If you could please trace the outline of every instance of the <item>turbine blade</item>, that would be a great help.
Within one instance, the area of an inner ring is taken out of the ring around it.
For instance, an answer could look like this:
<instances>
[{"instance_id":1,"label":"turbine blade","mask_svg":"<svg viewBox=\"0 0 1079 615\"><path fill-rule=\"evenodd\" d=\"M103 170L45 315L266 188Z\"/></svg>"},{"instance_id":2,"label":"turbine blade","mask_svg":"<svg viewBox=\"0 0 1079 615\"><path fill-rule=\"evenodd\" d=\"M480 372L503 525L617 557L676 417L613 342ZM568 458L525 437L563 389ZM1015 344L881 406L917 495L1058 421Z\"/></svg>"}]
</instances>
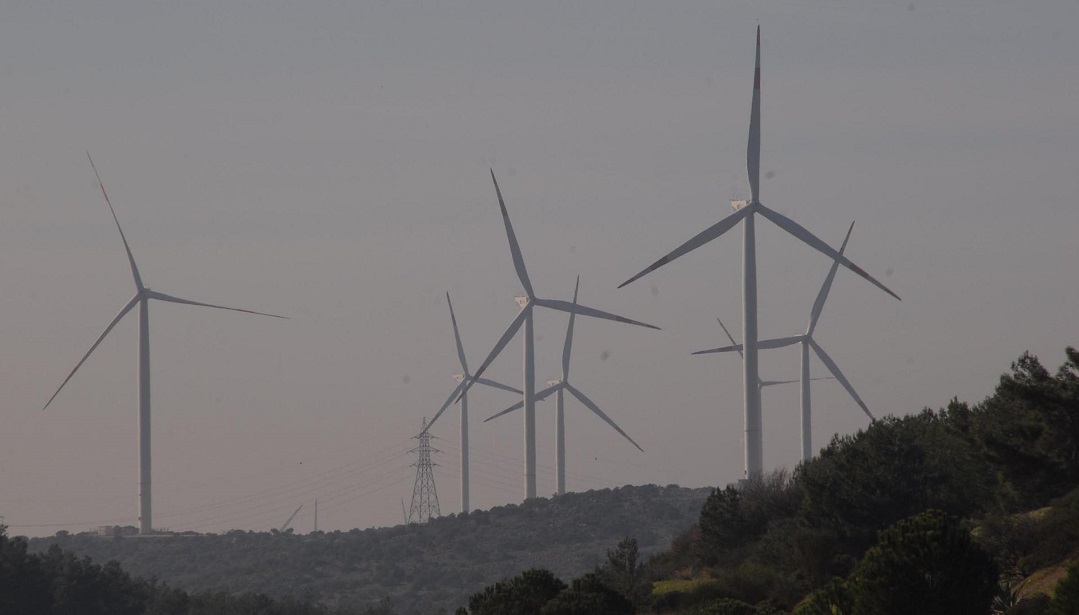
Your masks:
<instances>
[{"instance_id":1,"label":"turbine blade","mask_svg":"<svg viewBox=\"0 0 1079 615\"><path fill-rule=\"evenodd\" d=\"M652 329L659 330L659 327L637 321L575 303L571 303L563 300L543 299L537 298L532 302L536 305L547 308L571 313L635 325Z\"/></svg>"},{"instance_id":2,"label":"turbine blade","mask_svg":"<svg viewBox=\"0 0 1079 615\"><path fill-rule=\"evenodd\" d=\"M801 342L804 338L804 336L789 336L791 337L777 338L758 341L758 349L774 349L786 347Z\"/></svg>"},{"instance_id":3,"label":"turbine blade","mask_svg":"<svg viewBox=\"0 0 1079 615\"><path fill-rule=\"evenodd\" d=\"M519 278L527 294L530 298L534 296L534 292L529 280L518 241L512 227L508 213L496 179L492 168L491 175L496 191L510 247L513 263Z\"/></svg>"},{"instance_id":4,"label":"turbine blade","mask_svg":"<svg viewBox=\"0 0 1079 615\"><path fill-rule=\"evenodd\" d=\"M466 359L455 316L448 291L446 294L447 302L449 306L458 355L463 371L467 376L468 370Z\"/></svg>"},{"instance_id":5,"label":"turbine blade","mask_svg":"<svg viewBox=\"0 0 1079 615\"><path fill-rule=\"evenodd\" d=\"M486 378L475 378L473 377L469 379L486 386L518 394L524 394L521 390L515 388Z\"/></svg>"},{"instance_id":6,"label":"turbine blade","mask_svg":"<svg viewBox=\"0 0 1079 615\"><path fill-rule=\"evenodd\" d=\"M795 336L758 341L758 349L773 349L786 347L802 341L805 336ZM736 345L694 352L693 355L736 351L740 352L742 349L742 344L734 344Z\"/></svg>"},{"instance_id":7,"label":"turbine blade","mask_svg":"<svg viewBox=\"0 0 1079 615\"><path fill-rule=\"evenodd\" d=\"M562 376L563 380L567 379L569 370L574 322L576 314L576 311L570 311L569 320L564 346L562 360ZM577 306L578 293L579 287L579 277L578 275L573 298L573 306Z\"/></svg>"},{"instance_id":8,"label":"turbine blade","mask_svg":"<svg viewBox=\"0 0 1079 615\"><path fill-rule=\"evenodd\" d=\"M839 261L833 261L828 274L816 298L812 308L810 321L805 335L812 336L833 282L839 265ZM839 254L843 255L855 223L853 221L839 250Z\"/></svg>"},{"instance_id":9,"label":"turbine blade","mask_svg":"<svg viewBox=\"0 0 1079 615\"><path fill-rule=\"evenodd\" d=\"M515 411L523 407L524 403L522 400L507 408L483 420L487 422L504 415Z\"/></svg>"},{"instance_id":10,"label":"turbine blade","mask_svg":"<svg viewBox=\"0 0 1079 615\"><path fill-rule=\"evenodd\" d=\"M736 350L740 357L744 357L740 343L739 345L722 322L720 318L716 318L724 332L727 336L732 345L737 346ZM693 353L696 354L701 354L699 353Z\"/></svg>"},{"instance_id":11,"label":"turbine blade","mask_svg":"<svg viewBox=\"0 0 1079 615\"><path fill-rule=\"evenodd\" d=\"M694 355L698 355L731 352L738 352L741 357L742 353L742 344L735 344L735 345L698 351L691 353Z\"/></svg>"},{"instance_id":12,"label":"turbine blade","mask_svg":"<svg viewBox=\"0 0 1079 615\"><path fill-rule=\"evenodd\" d=\"M900 297L866 272L794 221L758 203L759 212L778 226L815 249L843 265L890 295L901 301Z\"/></svg>"},{"instance_id":13,"label":"turbine blade","mask_svg":"<svg viewBox=\"0 0 1079 615\"><path fill-rule=\"evenodd\" d=\"M460 399L479 378L487 368L506 346L522 325L532 306L531 302L523 308L511 323L479 368L471 377L464 380L465 385L458 396L456 401L460 401Z\"/></svg>"},{"instance_id":14,"label":"turbine blade","mask_svg":"<svg viewBox=\"0 0 1079 615\"><path fill-rule=\"evenodd\" d=\"M265 316L282 319L289 319L289 317L250 310L200 302L183 299L155 291L147 289L145 293L148 298L155 299L167 302L226 310Z\"/></svg>"},{"instance_id":15,"label":"turbine blade","mask_svg":"<svg viewBox=\"0 0 1079 615\"><path fill-rule=\"evenodd\" d=\"M689 240L621 284L617 288L622 288L645 275L720 236L738 223L752 210L753 206L751 205L738 210Z\"/></svg>"},{"instance_id":16,"label":"turbine blade","mask_svg":"<svg viewBox=\"0 0 1079 615\"><path fill-rule=\"evenodd\" d=\"M753 92L752 96L750 126L747 150L747 166L751 191L752 203L759 203L760 148L761 137L760 100L761 61L760 29L758 24L756 43L756 53Z\"/></svg>"},{"instance_id":17,"label":"turbine blade","mask_svg":"<svg viewBox=\"0 0 1079 615\"><path fill-rule=\"evenodd\" d=\"M825 351L812 338L808 338L809 343L820 359L840 383L868 417L872 422L876 420L863 401L837 365Z\"/></svg>"},{"instance_id":18,"label":"turbine blade","mask_svg":"<svg viewBox=\"0 0 1079 615\"><path fill-rule=\"evenodd\" d=\"M137 293L117 314L100 335L90 348L80 360L43 407L42 410L47 409L52 402L103 340L121 319L139 302L141 295Z\"/></svg>"},{"instance_id":19,"label":"turbine blade","mask_svg":"<svg viewBox=\"0 0 1079 615\"><path fill-rule=\"evenodd\" d=\"M798 382L798 380L787 380L773 381L761 380L760 383L761 388L766 387L787 384Z\"/></svg>"},{"instance_id":20,"label":"turbine blade","mask_svg":"<svg viewBox=\"0 0 1079 615\"><path fill-rule=\"evenodd\" d=\"M453 391L430 421L428 421L417 437L421 436L429 430L430 428L454 401L467 381L463 380L454 389Z\"/></svg>"},{"instance_id":21,"label":"turbine blade","mask_svg":"<svg viewBox=\"0 0 1079 615\"><path fill-rule=\"evenodd\" d=\"M563 381L551 386L536 393L534 397L537 402L545 399L551 394L564 385ZM507 408L485 419L484 422L487 422L504 415L515 411L523 407L524 401L522 400Z\"/></svg>"},{"instance_id":22,"label":"turbine blade","mask_svg":"<svg viewBox=\"0 0 1079 615\"><path fill-rule=\"evenodd\" d=\"M567 382L564 387L585 406L619 433L639 450L643 452L642 448L615 423L612 419L599 409L597 405L580 391Z\"/></svg>"},{"instance_id":23,"label":"turbine blade","mask_svg":"<svg viewBox=\"0 0 1079 615\"><path fill-rule=\"evenodd\" d=\"M93 162L89 152L87 152L88 158L97 179L101 191L109 207L123 242L137 290L141 291L144 287L131 250L121 227L114 209L108 196L100 176Z\"/></svg>"}]
</instances>

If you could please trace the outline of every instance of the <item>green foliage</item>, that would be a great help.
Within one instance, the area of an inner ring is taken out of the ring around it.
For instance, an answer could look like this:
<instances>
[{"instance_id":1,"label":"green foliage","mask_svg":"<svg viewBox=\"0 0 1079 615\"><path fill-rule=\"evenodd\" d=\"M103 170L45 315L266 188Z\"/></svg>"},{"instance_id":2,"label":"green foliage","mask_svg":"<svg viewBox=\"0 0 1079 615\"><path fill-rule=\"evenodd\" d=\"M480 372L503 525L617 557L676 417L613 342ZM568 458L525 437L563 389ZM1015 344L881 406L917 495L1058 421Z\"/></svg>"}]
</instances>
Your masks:
<instances>
[{"instance_id":1,"label":"green foliage","mask_svg":"<svg viewBox=\"0 0 1079 615\"><path fill-rule=\"evenodd\" d=\"M547 570L539 569L531 569L512 579L500 581L469 598L469 611L471 615L538 615L545 604L567 587L564 583Z\"/></svg>"},{"instance_id":2,"label":"green foliage","mask_svg":"<svg viewBox=\"0 0 1079 615\"><path fill-rule=\"evenodd\" d=\"M1049 615L1079 615L1079 562L1069 567L1067 575L1057 584L1049 611Z\"/></svg>"},{"instance_id":3,"label":"green foliage","mask_svg":"<svg viewBox=\"0 0 1079 615\"><path fill-rule=\"evenodd\" d=\"M805 493L804 512L810 522L819 527L832 527L851 539L858 547L867 545L875 532L899 520L933 507L956 516L966 516L982 509L992 498L993 478L991 469L981 462L969 441L954 430L936 413L926 410L920 414L901 418L889 417L876 421L867 429L850 436L836 436L817 458L803 464L796 479Z\"/></svg>"},{"instance_id":4,"label":"green foliage","mask_svg":"<svg viewBox=\"0 0 1079 615\"><path fill-rule=\"evenodd\" d=\"M1066 350L1067 359L1055 376L1050 374L1032 354L1024 353L1012 366L1012 373L1002 376L995 394L986 400L974 414L975 433L988 459L997 470L1006 488L1001 502L1013 509L1037 507L1079 484L1079 361L1079 351L1069 346Z\"/></svg>"},{"instance_id":5,"label":"green foliage","mask_svg":"<svg viewBox=\"0 0 1079 615\"><path fill-rule=\"evenodd\" d=\"M633 605L640 605L646 602L651 592L651 587L645 575L645 571L639 560L639 550L636 538L627 537L620 541L615 549L607 551L605 564L597 569L597 573L604 584L627 598Z\"/></svg>"},{"instance_id":6,"label":"green foliage","mask_svg":"<svg viewBox=\"0 0 1079 615\"><path fill-rule=\"evenodd\" d=\"M52 543L99 563L114 559L135 576L154 578L192 592L263 593L277 600L291 594L361 610L391 597L396 610L403 613L434 613L441 607L452 613L457 606L466 604L469 596L505 577L531 567L547 568L566 581L596 569L605 552L626 536L635 536L639 544L638 567L654 552L693 525L710 490L648 485L575 493L436 519L427 524L338 532L304 534L233 531L219 535L107 539L94 535L72 535L30 540L30 551L44 552Z\"/></svg>"},{"instance_id":7,"label":"green foliage","mask_svg":"<svg viewBox=\"0 0 1079 615\"><path fill-rule=\"evenodd\" d=\"M701 533L700 552L701 558L705 563L714 564L717 560L720 553L742 546L763 529L763 524L747 518L742 506L742 495L734 486L729 486L722 490L716 488L705 502L700 514L698 525Z\"/></svg>"},{"instance_id":8,"label":"green foliage","mask_svg":"<svg viewBox=\"0 0 1079 615\"><path fill-rule=\"evenodd\" d=\"M878 544L868 551L853 575L854 615L905 615L912 612L927 615L987 615L997 588L997 568L992 559L971 540L969 533L953 518L940 511L931 510L898 522L880 534Z\"/></svg>"},{"instance_id":9,"label":"green foliage","mask_svg":"<svg viewBox=\"0 0 1079 615\"><path fill-rule=\"evenodd\" d=\"M7 538L4 526L0 526L0 613L6 615L330 615L325 607L286 597L276 601L264 595L249 593L236 597L223 594L206 594L190 595L157 583L131 578L115 561L99 567L86 557L80 558L54 544L44 555L29 554L25 538Z\"/></svg>"},{"instance_id":10,"label":"green foliage","mask_svg":"<svg viewBox=\"0 0 1079 615\"><path fill-rule=\"evenodd\" d=\"M46 612L49 607L48 592L48 582L41 569L37 558L28 554L27 541L22 538L9 538L6 534L6 527L0 524L0 613L15 615L35 615Z\"/></svg>"},{"instance_id":11,"label":"green foliage","mask_svg":"<svg viewBox=\"0 0 1079 615\"><path fill-rule=\"evenodd\" d=\"M630 615L636 611L632 602L621 592L609 586L596 574L588 574L573 581L570 587L564 590L544 605L540 611L541 615Z\"/></svg>"},{"instance_id":12,"label":"green foliage","mask_svg":"<svg viewBox=\"0 0 1079 615\"><path fill-rule=\"evenodd\" d=\"M853 597L844 579L835 578L813 592L794 608L791 615L848 615L853 612Z\"/></svg>"}]
</instances>

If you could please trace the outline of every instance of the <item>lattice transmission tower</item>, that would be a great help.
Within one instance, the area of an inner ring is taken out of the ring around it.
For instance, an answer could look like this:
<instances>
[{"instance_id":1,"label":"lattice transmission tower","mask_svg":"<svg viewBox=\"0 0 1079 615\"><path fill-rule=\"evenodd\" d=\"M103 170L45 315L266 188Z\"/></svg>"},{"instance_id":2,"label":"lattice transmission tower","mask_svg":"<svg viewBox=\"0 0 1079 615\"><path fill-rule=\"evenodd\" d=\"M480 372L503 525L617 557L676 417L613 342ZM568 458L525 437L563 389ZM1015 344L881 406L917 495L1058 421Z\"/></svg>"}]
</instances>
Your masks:
<instances>
[{"instance_id":1,"label":"lattice transmission tower","mask_svg":"<svg viewBox=\"0 0 1079 615\"><path fill-rule=\"evenodd\" d=\"M421 428L421 435L417 436L420 444L410 452L418 454L417 462L413 465L417 470L412 498L407 523L425 523L431 519L440 516L439 506L433 471L434 464L431 457L432 452L441 452L431 447L431 436L429 431ZM426 418L424 418L422 428L426 428Z\"/></svg>"}]
</instances>

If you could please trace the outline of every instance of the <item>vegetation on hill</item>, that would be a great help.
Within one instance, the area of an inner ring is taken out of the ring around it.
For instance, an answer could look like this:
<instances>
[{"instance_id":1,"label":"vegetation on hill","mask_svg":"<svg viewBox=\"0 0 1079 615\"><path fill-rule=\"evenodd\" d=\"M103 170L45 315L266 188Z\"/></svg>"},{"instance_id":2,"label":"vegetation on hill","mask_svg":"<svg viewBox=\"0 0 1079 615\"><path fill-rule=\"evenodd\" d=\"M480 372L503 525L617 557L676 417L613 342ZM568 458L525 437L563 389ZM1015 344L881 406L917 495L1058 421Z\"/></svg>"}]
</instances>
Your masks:
<instances>
[{"instance_id":1,"label":"vegetation on hill","mask_svg":"<svg viewBox=\"0 0 1079 615\"><path fill-rule=\"evenodd\" d=\"M288 597L276 600L264 595L249 593L235 595L219 592L187 593L158 582L132 578L115 561L102 566L53 545L43 554L30 553L25 538L8 538L5 526L0 526L0 613L7 615L356 615L385 615L387 611L376 608L362 611L331 610L308 600L299 600Z\"/></svg>"},{"instance_id":2,"label":"vegetation on hill","mask_svg":"<svg viewBox=\"0 0 1079 615\"><path fill-rule=\"evenodd\" d=\"M1028 353L1021 356L1001 378L994 394L975 406L954 400L945 408L880 420L854 435L835 437L818 457L799 466L792 476L781 471L740 486L713 490L701 510L697 525L647 562L640 576L656 582L651 595L623 594L638 612L725 615L849 615L901 613L1074 613L1079 577L1079 420L1079 352L1068 347L1066 363L1053 375ZM1050 598L1051 587L1026 587L1029 578L1048 567L1058 571L1057 598ZM553 614L554 597L537 610L521 604L516 612ZM487 613L482 602L469 602L472 615ZM601 581L610 564L595 571Z\"/></svg>"},{"instance_id":3,"label":"vegetation on hill","mask_svg":"<svg viewBox=\"0 0 1079 615\"><path fill-rule=\"evenodd\" d=\"M505 576L507 571L541 567L570 579L591 570L603 560L603 552L627 535L636 536L642 552L649 554L667 547L672 538L692 526L710 490L672 487L641 486L576 493L435 519L428 524L300 535L289 532L230 532L220 535L181 535L170 537L102 537L90 534L62 535L29 541L31 550L42 551L54 544L97 562L117 561L132 574L196 592L261 593L277 598L290 595L308 598L336 607L367 608L388 598L399 613L433 613L442 608L450 612L477 591Z\"/></svg>"},{"instance_id":4,"label":"vegetation on hill","mask_svg":"<svg viewBox=\"0 0 1079 615\"><path fill-rule=\"evenodd\" d=\"M1079 352L1068 347L1066 363L1053 375L1028 353L1018 359L988 399L973 405L954 400L944 408L880 420L856 434L834 438L818 457L799 466L792 475L780 471L739 486L701 492L650 486L566 496L437 520L426 525L303 536L243 532L150 540L63 535L33 544L0 535L0 612L179 613L330 613L329 608L366 608L368 613L448 612L447 602L457 606L457 615L627 615L633 613L674 613L686 615L883 615L904 613L1079 615ZM200 593L187 594L156 581L133 580L115 563L99 566L59 546L105 561L115 559L132 569ZM372 602L389 595L409 597L393 607ZM695 518L694 526L670 540L672 528L685 527ZM108 605L73 611L71 604ZM642 564L641 549L654 552ZM527 571L507 578L505 570Z\"/></svg>"}]
</instances>

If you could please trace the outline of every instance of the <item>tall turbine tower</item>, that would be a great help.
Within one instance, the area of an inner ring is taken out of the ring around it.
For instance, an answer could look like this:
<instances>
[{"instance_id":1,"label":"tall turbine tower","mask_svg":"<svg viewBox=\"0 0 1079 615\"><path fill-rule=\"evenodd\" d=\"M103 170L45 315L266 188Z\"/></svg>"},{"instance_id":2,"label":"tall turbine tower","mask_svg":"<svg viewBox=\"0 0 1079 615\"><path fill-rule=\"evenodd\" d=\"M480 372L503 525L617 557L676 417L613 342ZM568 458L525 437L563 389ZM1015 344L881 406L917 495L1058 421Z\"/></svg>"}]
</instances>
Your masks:
<instances>
[{"instance_id":1,"label":"tall turbine tower","mask_svg":"<svg viewBox=\"0 0 1079 615\"><path fill-rule=\"evenodd\" d=\"M522 326L524 327L523 356L523 398L525 499L536 498L535 406L536 397L535 386L533 320L533 308L537 306L554 310L610 320L655 329L659 328L610 313L561 300L540 298L535 295L526 271L521 250L511 224L503 198L492 169L491 174L496 191L515 269L526 295L516 298L521 309L473 377L478 378L499 354ZM461 393L462 397L473 382L467 382Z\"/></svg>"},{"instance_id":2,"label":"tall turbine tower","mask_svg":"<svg viewBox=\"0 0 1079 615\"><path fill-rule=\"evenodd\" d=\"M801 410L802 460L811 460L813 453L812 447L810 381L820 379L810 377L809 352L811 348L872 422L875 418L834 361L814 339L813 334L831 287L838 268L838 262L834 261L813 305L809 322L806 331L803 335L759 341L758 347L762 349L783 348L797 343L801 345ZM735 344L732 338L732 346L701 351L693 354L700 354L737 351L741 354L742 346ZM854 225L852 223L839 251L840 255L844 252Z\"/></svg>"},{"instance_id":3,"label":"tall turbine tower","mask_svg":"<svg viewBox=\"0 0 1079 615\"><path fill-rule=\"evenodd\" d=\"M139 526L141 535L152 532L151 503L151 434L150 357L148 306L151 299L167 302L206 307L280 318L286 317L248 310L192 301L164 294L145 287L127 241L100 177L90 158L91 164L103 195L109 207L123 242L136 288L135 295L126 303L64 380L43 408L47 408L83 364L120 320L130 311L138 305L139 311L138 418L139 444Z\"/></svg>"},{"instance_id":4,"label":"tall turbine tower","mask_svg":"<svg viewBox=\"0 0 1079 615\"><path fill-rule=\"evenodd\" d=\"M751 191L751 200L731 203L736 211L686 242L621 284L620 288L724 234L739 222L743 222L743 384L744 402L745 478L760 476L763 472L763 444L758 367L757 289L754 222L757 212L795 237L856 273L894 297L900 299L892 291L796 222L764 206L759 199L760 135L760 29L758 25L757 33L755 70L747 154L747 166Z\"/></svg>"},{"instance_id":5,"label":"tall turbine tower","mask_svg":"<svg viewBox=\"0 0 1079 615\"><path fill-rule=\"evenodd\" d=\"M614 429L637 448L643 452L640 446L631 438L587 396L569 382L569 370L575 313L571 311L565 340L562 361L562 379L548 382L549 387L535 394L537 399L544 399L552 393L556 393L556 494L565 494L565 439L564 394L567 390L590 410ZM485 422L514 411L524 406L522 401L486 419ZM579 278L574 293L573 304L577 305Z\"/></svg>"},{"instance_id":6,"label":"tall turbine tower","mask_svg":"<svg viewBox=\"0 0 1079 615\"><path fill-rule=\"evenodd\" d=\"M461 491L462 513L468 513L470 509L469 498L470 491L469 482L469 458L468 403L467 395L461 393L467 383L475 381L486 386L520 394L522 391L486 378L476 378L469 372L456 320L448 292L446 296L449 307L459 360L463 372L452 376L458 384L442 406L430 421L426 423L419 435L423 436L460 394L460 428L461 456L460 460L461 470Z\"/></svg>"}]
</instances>

